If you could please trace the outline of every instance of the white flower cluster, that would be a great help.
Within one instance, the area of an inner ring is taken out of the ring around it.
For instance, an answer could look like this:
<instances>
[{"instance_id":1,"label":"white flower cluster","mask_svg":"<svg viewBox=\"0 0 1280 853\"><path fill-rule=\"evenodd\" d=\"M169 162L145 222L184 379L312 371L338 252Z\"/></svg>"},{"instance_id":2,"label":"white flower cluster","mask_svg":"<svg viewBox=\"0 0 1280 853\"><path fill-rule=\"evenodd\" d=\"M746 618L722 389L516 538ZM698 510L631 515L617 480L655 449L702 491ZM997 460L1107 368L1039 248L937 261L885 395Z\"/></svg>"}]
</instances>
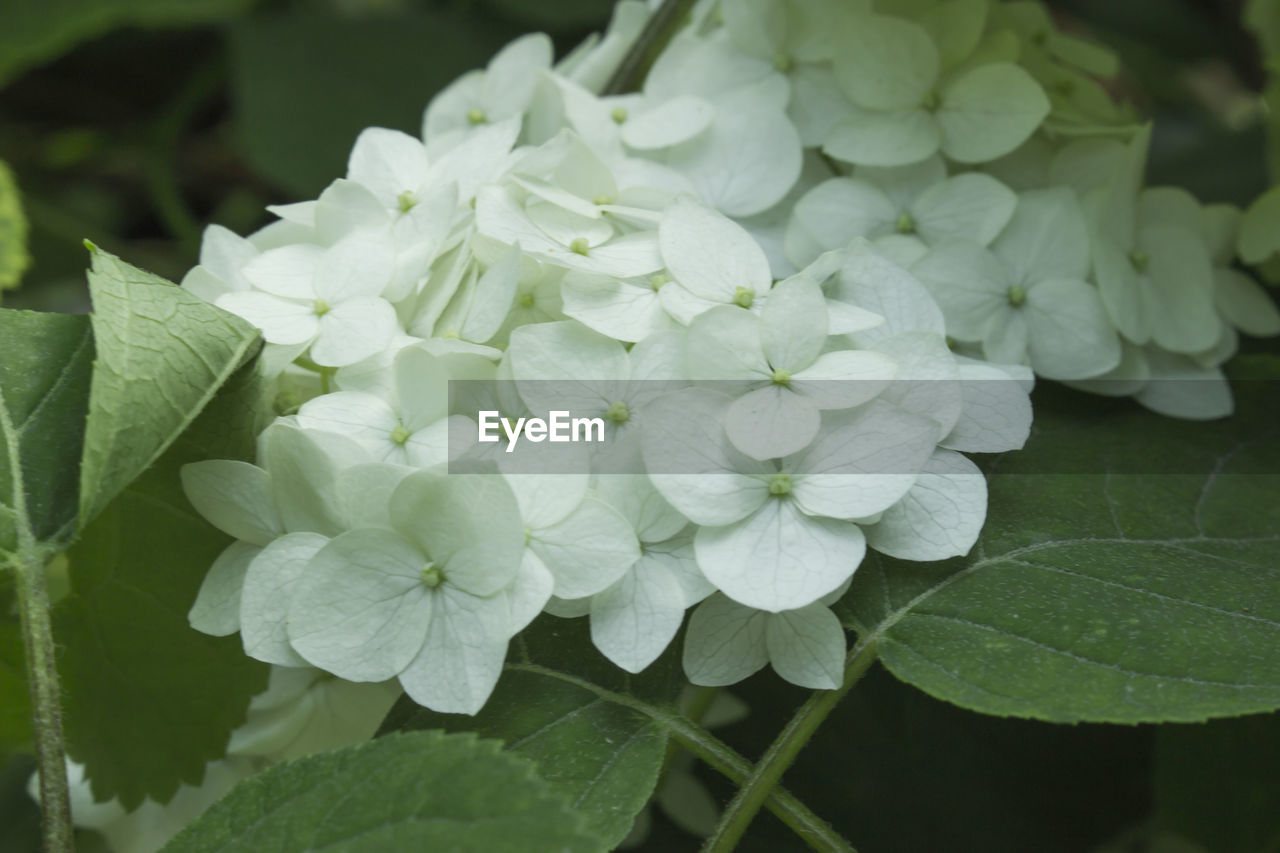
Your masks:
<instances>
[{"instance_id":1,"label":"white flower cluster","mask_svg":"<svg viewBox=\"0 0 1280 853\"><path fill-rule=\"evenodd\" d=\"M343 177L312 201L271 209L280 219L245 240L214 226L183 286L262 328L280 416L261 436L258 464L210 460L184 469L186 491L199 512L237 540L212 567L190 618L199 630L241 634L248 655L284 667L314 666L356 683L396 679L416 702L444 712L478 712L497 681L510 639L541 613L589 617L594 644L621 668L639 672L670 645L691 606L683 663L695 684L730 685L768 664L791 682L820 689L840 684L846 637L831 610L869 547L904 560L939 560L968 552L986 516L985 480L963 453L1017 449L1029 434L1031 373L1129 394L1162 411L1205 417L1204 395L1162 396L1159 376L1210 376L1235 347L1235 330L1280 331L1280 318L1254 283L1229 267L1238 214L1171 190L1139 190L1146 137L1087 75L1110 57L1053 29L1037 4L955 0L730 0L700 4L633 95L596 95L648 18L646 3L622 0L608 32L554 65L547 37L525 36L439 94L426 110L422 139L375 127L359 135ZM450 474L451 380L509 379L520 390L493 407L509 413L547 410L536 389L589 380L564 408L606 419L650 474ZM654 379L733 382L731 393L676 391L651 400Z\"/></svg>"}]
</instances>

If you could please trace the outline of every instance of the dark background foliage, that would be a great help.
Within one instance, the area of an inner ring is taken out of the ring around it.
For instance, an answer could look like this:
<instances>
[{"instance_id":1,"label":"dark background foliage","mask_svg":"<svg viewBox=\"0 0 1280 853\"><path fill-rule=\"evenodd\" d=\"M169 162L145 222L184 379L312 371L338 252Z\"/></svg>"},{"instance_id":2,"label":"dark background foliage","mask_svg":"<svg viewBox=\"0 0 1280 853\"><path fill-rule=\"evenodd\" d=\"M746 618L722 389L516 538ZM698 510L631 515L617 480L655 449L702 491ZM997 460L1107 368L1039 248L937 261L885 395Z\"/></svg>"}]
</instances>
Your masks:
<instances>
[{"instance_id":1,"label":"dark background foliage","mask_svg":"<svg viewBox=\"0 0 1280 853\"><path fill-rule=\"evenodd\" d=\"M417 132L426 100L456 75L483 64L505 41L534 28L551 33L561 54L607 20L610 0L262 0L77 0L58 3L0 1L0 157L16 174L30 226L32 265L5 305L77 313L88 310L83 238L173 280L196 262L200 229L211 221L245 233L268 221L263 205L313 197L344 168L346 153L360 128L374 124ZM1273 715L1180 726L1062 726L981 716L935 700L876 669L834 714L783 781L867 853L906 851L1112 851L1247 853L1280 850L1280 717ZM1240 0L1063 0L1053 4L1063 26L1091 33L1121 51L1127 69L1114 91L1157 117L1150 181L1183 185L1207 201L1246 203L1268 185L1265 116L1257 94L1266 83L1265 65L1251 35L1240 26ZM751 706L750 717L717 732L748 757L758 756L806 694L766 672L733 691ZM32 761L24 756L0 756L0 852L38 850L34 808L24 792ZM770 815L761 814L743 849L755 851L797 850L798 840ZM0 681L21 664L7 590L0 588ZM643 851L694 850L698 842L656 812ZM722 801L732 794L725 780L701 768L695 771ZM0 727L16 710L1 708Z\"/></svg>"}]
</instances>

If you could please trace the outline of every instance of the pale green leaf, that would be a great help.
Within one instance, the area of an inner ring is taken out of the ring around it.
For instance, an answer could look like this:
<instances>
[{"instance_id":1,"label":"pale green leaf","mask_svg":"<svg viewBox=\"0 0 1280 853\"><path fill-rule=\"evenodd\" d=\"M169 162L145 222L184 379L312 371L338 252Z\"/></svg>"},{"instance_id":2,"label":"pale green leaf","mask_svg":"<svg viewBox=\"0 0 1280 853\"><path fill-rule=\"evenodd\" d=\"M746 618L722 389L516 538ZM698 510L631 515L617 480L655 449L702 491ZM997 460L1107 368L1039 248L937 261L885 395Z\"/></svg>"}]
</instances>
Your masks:
<instances>
[{"instance_id":1,"label":"pale green leaf","mask_svg":"<svg viewBox=\"0 0 1280 853\"><path fill-rule=\"evenodd\" d=\"M524 853L531 850L582 853L607 850L606 845L584 827L580 816L537 774L532 762L502 750L497 742L431 731L393 734L368 743L310 756L272 768L241 783L164 847L165 853L266 853L288 853L324 850L339 853L434 851L483 851L487 853Z\"/></svg>"},{"instance_id":2,"label":"pale green leaf","mask_svg":"<svg viewBox=\"0 0 1280 853\"><path fill-rule=\"evenodd\" d=\"M256 354L261 342L257 331L247 323L156 276L136 268L93 246L89 285L95 311L91 317L97 348L81 472L79 529L83 529L119 491L150 466L193 421L232 374Z\"/></svg>"},{"instance_id":3,"label":"pale green leaf","mask_svg":"<svg viewBox=\"0 0 1280 853\"><path fill-rule=\"evenodd\" d=\"M969 557L936 564L905 563L877 557L862 564L841 607L847 624L878 643L882 661L897 676L935 696L984 713L1057 721L1152 722L1201 720L1280 708L1280 480L1280 442L1276 442L1277 404L1258 383L1240 383L1237 417L1217 423L1189 423L1143 413L1127 401L1087 399L1056 388L1039 392L1034 433L1025 450L1003 457L991 481L987 527Z\"/></svg>"}]
</instances>

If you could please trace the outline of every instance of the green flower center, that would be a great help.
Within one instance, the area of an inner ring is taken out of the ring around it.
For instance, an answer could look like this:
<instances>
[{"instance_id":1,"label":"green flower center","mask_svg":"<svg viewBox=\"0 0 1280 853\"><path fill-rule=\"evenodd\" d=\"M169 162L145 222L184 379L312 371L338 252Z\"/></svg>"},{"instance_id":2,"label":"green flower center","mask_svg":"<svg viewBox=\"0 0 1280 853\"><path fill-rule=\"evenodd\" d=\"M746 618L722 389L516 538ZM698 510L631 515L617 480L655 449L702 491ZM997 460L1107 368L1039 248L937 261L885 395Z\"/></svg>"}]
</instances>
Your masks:
<instances>
[{"instance_id":1,"label":"green flower center","mask_svg":"<svg viewBox=\"0 0 1280 853\"><path fill-rule=\"evenodd\" d=\"M771 496L780 497L788 495L792 492L793 486L792 480L789 474L785 473L777 473L770 478L769 483L769 492Z\"/></svg>"},{"instance_id":2,"label":"green flower center","mask_svg":"<svg viewBox=\"0 0 1280 853\"><path fill-rule=\"evenodd\" d=\"M739 286L735 290L732 301L739 306L745 308L750 308L754 302L755 294L754 289Z\"/></svg>"},{"instance_id":3,"label":"green flower center","mask_svg":"<svg viewBox=\"0 0 1280 853\"><path fill-rule=\"evenodd\" d=\"M583 256L588 256L590 249L589 243L585 237L577 237L572 240L569 245L570 251Z\"/></svg>"},{"instance_id":4,"label":"green flower center","mask_svg":"<svg viewBox=\"0 0 1280 853\"><path fill-rule=\"evenodd\" d=\"M416 194L412 191L407 190L400 193L397 197L398 206L400 211L407 212L417 205L418 201Z\"/></svg>"},{"instance_id":5,"label":"green flower center","mask_svg":"<svg viewBox=\"0 0 1280 853\"><path fill-rule=\"evenodd\" d=\"M442 572L437 568L433 562L428 562L420 572L421 583L430 589L434 589L440 586L444 582L445 578Z\"/></svg>"},{"instance_id":6,"label":"green flower center","mask_svg":"<svg viewBox=\"0 0 1280 853\"><path fill-rule=\"evenodd\" d=\"M441 333L441 337L447 339L460 339L460 332L455 328L450 328Z\"/></svg>"},{"instance_id":7,"label":"green flower center","mask_svg":"<svg viewBox=\"0 0 1280 853\"><path fill-rule=\"evenodd\" d=\"M536 301L534 293L531 290L518 295L517 302L520 307L527 308L533 307Z\"/></svg>"},{"instance_id":8,"label":"green flower center","mask_svg":"<svg viewBox=\"0 0 1280 853\"><path fill-rule=\"evenodd\" d=\"M1007 294L1007 298L1010 305L1014 307L1020 307L1025 303L1027 296L1027 290L1021 286L1015 285L1010 287Z\"/></svg>"},{"instance_id":9,"label":"green flower center","mask_svg":"<svg viewBox=\"0 0 1280 853\"><path fill-rule=\"evenodd\" d=\"M771 378L773 384L781 386L788 386L791 378L791 372L780 368L773 371Z\"/></svg>"},{"instance_id":10,"label":"green flower center","mask_svg":"<svg viewBox=\"0 0 1280 853\"><path fill-rule=\"evenodd\" d=\"M788 52L780 51L773 55L773 65L779 72L786 73L792 69L794 65L794 59Z\"/></svg>"},{"instance_id":11,"label":"green flower center","mask_svg":"<svg viewBox=\"0 0 1280 853\"><path fill-rule=\"evenodd\" d=\"M404 445L412 434L402 425L398 424L390 434L390 439L398 445Z\"/></svg>"},{"instance_id":12,"label":"green flower center","mask_svg":"<svg viewBox=\"0 0 1280 853\"><path fill-rule=\"evenodd\" d=\"M273 400L272 405L273 411L278 415L282 416L295 414L298 410L303 402L298 394L291 390L285 389L276 394Z\"/></svg>"},{"instance_id":13,"label":"green flower center","mask_svg":"<svg viewBox=\"0 0 1280 853\"><path fill-rule=\"evenodd\" d=\"M325 299L316 299L313 303L313 311L316 316L323 316L331 310L330 304Z\"/></svg>"},{"instance_id":14,"label":"green flower center","mask_svg":"<svg viewBox=\"0 0 1280 853\"><path fill-rule=\"evenodd\" d=\"M617 124L622 124L628 119L628 112L626 108L622 107L615 107L610 114L611 119Z\"/></svg>"},{"instance_id":15,"label":"green flower center","mask_svg":"<svg viewBox=\"0 0 1280 853\"><path fill-rule=\"evenodd\" d=\"M605 413L605 417L609 420L615 423L620 424L627 422L630 417L630 413L628 405L622 401L618 401L611 404Z\"/></svg>"},{"instance_id":16,"label":"green flower center","mask_svg":"<svg viewBox=\"0 0 1280 853\"><path fill-rule=\"evenodd\" d=\"M922 108L926 110L931 111L938 109L941 103L941 96L935 91L931 91L925 95L921 103Z\"/></svg>"},{"instance_id":17,"label":"green flower center","mask_svg":"<svg viewBox=\"0 0 1280 853\"><path fill-rule=\"evenodd\" d=\"M473 125L478 125L487 122L488 118L486 112L477 108L471 108L466 114L466 118L469 123Z\"/></svg>"},{"instance_id":18,"label":"green flower center","mask_svg":"<svg viewBox=\"0 0 1280 853\"><path fill-rule=\"evenodd\" d=\"M605 193L597 194L593 199L593 204L600 206L613 204L614 200L611 196Z\"/></svg>"},{"instance_id":19,"label":"green flower center","mask_svg":"<svg viewBox=\"0 0 1280 853\"><path fill-rule=\"evenodd\" d=\"M670 276L664 273L660 273L653 275L650 279L650 284L652 289L656 292L672 280Z\"/></svg>"},{"instance_id":20,"label":"green flower center","mask_svg":"<svg viewBox=\"0 0 1280 853\"><path fill-rule=\"evenodd\" d=\"M1148 268L1150 261L1149 255L1145 252L1139 250L1131 253L1129 257L1132 265L1135 270L1140 273L1144 273Z\"/></svg>"},{"instance_id":21,"label":"green flower center","mask_svg":"<svg viewBox=\"0 0 1280 853\"><path fill-rule=\"evenodd\" d=\"M901 234L913 234L916 230L916 223L913 217L906 211L900 214L895 223L895 230Z\"/></svg>"}]
</instances>

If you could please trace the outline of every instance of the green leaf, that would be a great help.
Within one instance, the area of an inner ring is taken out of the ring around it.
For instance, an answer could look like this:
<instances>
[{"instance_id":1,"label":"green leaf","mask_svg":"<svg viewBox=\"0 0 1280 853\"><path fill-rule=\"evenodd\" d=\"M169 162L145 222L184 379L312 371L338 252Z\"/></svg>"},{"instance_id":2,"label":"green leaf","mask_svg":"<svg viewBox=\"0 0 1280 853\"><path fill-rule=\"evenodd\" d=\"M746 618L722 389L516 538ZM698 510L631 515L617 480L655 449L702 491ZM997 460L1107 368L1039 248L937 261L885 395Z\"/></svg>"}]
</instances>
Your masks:
<instances>
[{"instance_id":1,"label":"green leaf","mask_svg":"<svg viewBox=\"0 0 1280 853\"><path fill-rule=\"evenodd\" d=\"M83 442L93 344L87 317L0 309L0 558L43 543L55 545L64 542L73 532L77 506L78 468Z\"/></svg>"},{"instance_id":2,"label":"green leaf","mask_svg":"<svg viewBox=\"0 0 1280 853\"><path fill-rule=\"evenodd\" d=\"M1063 722L1121 722L1194 721L1280 708L1280 701L1280 463L1277 402L1267 383L1240 383L1237 416L1217 424L1177 421L1141 411L1129 401L1085 397L1057 388L1040 389L1033 436L1024 450L1001 458L990 480L990 507L985 532L969 557L931 565L872 558L861 567L841 606L845 623L878 643L882 661L895 675L933 695L980 712Z\"/></svg>"},{"instance_id":3,"label":"green leaf","mask_svg":"<svg viewBox=\"0 0 1280 853\"><path fill-rule=\"evenodd\" d=\"M82 531L116 494L151 465L193 421L227 379L260 349L259 333L249 324L156 276L134 267L93 246L89 285L95 311L91 317L97 349L81 473L79 527Z\"/></svg>"},{"instance_id":4,"label":"green leaf","mask_svg":"<svg viewBox=\"0 0 1280 853\"><path fill-rule=\"evenodd\" d=\"M1161 727L1156 734L1154 785L1156 812L1161 825L1200 842L1216 853L1248 853L1280 849L1280 814L1275 806L1280 802L1280 715L1273 714L1215 721L1201 725Z\"/></svg>"},{"instance_id":5,"label":"green leaf","mask_svg":"<svg viewBox=\"0 0 1280 853\"><path fill-rule=\"evenodd\" d=\"M521 33L490 18L446 11L351 19L292 15L258 16L239 25L232 31L233 92L240 143L251 162L265 175L300 197L313 198L335 177L344 174L348 153L359 132L367 126L388 127L419 135L426 102L439 89L467 70L482 67L503 43Z\"/></svg>"},{"instance_id":6,"label":"green leaf","mask_svg":"<svg viewBox=\"0 0 1280 853\"><path fill-rule=\"evenodd\" d=\"M312 756L277 766L241 783L163 848L166 853L331 851L388 851L481 851L499 853L604 851L607 847L583 828L581 819L537 775L531 762L502 750L496 742L434 731L390 735L369 743Z\"/></svg>"},{"instance_id":7,"label":"green leaf","mask_svg":"<svg viewBox=\"0 0 1280 853\"><path fill-rule=\"evenodd\" d=\"M0 291L16 287L31 261L27 248L27 223L21 206L19 192L11 171L4 162L0 160Z\"/></svg>"},{"instance_id":8,"label":"green leaf","mask_svg":"<svg viewBox=\"0 0 1280 853\"><path fill-rule=\"evenodd\" d=\"M31 734L29 700L25 677L24 653L20 627L17 621L0 621L0 762L6 761L10 753L30 749Z\"/></svg>"},{"instance_id":9,"label":"green leaf","mask_svg":"<svg viewBox=\"0 0 1280 853\"><path fill-rule=\"evenodd\" d=\"M0 86L32 66L54 59L81 41L101 35L115 28L128 25L149 26L192 26L226 18L247 8L252 0L57 0L7 0L0 8Z\"/></svg>"},{"instance_id":10,"label":"green leaf","mask_svg":"<svg viewBox=\"0 0 1280 853\"><path fill-rule=\"evenodd\" d=\"M251 459L258 420L261 383L252 365L242 369L156 464L121 492L86 530L69 552L72 593L54 608L55 633L61 647L59 660L65 695L65 722L71 756L86 765L96 798L118 797L130 809L146 796L165 803L182 783L199 784L206 762L223 756L230 731L242 723L250 697L266 687L268 667L245 656L237 637L215 638L190 629L186 616L208 567L231 539L202 519L185 499L177 473L184 463L209 458Z\"/></svg>"},{"instance_id":11,"label":"green leaf","mask_svg":"<svg viewBox=\"0 0 1280 853\"><path fill-rule=\"evenodd\" d=\"M476 717L436 714L403 697L384 722L383 730L442 729L449 731L474 731L482 736L502 739L510 750L535 760L542 776L584 814L592 831L604 838L611 849L626 836L635 817L655 789L667 745L667 730L647 714L618 702L619 697L674 711L677 694L684 680L674 653L669 652L639 675L630 676L599 655L591 645L586 620L542 619L513 642L513 649L495 693Z\"/></svg>"}]
</instances>

